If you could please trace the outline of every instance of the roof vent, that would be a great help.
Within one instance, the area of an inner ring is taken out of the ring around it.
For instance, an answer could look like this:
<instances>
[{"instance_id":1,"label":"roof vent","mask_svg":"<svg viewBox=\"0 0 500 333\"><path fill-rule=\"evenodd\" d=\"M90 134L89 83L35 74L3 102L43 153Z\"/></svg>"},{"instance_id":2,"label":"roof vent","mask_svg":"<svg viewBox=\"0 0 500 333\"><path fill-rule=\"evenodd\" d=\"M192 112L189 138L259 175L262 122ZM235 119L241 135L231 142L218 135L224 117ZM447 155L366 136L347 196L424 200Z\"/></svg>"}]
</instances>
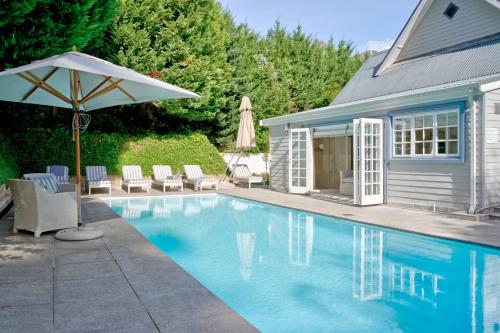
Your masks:
<instances>
[{"instance_id":1,"label":"roof vent","mask_svg":"<svg viewBox=\"0 0 500 333\"><path fill-rule=\"evenodd\" d=\"M450 19L452 19L458 11L459 9L459 7L452 2L451 1L443 13L444 15Z\"/></svg>"}]
</instances>

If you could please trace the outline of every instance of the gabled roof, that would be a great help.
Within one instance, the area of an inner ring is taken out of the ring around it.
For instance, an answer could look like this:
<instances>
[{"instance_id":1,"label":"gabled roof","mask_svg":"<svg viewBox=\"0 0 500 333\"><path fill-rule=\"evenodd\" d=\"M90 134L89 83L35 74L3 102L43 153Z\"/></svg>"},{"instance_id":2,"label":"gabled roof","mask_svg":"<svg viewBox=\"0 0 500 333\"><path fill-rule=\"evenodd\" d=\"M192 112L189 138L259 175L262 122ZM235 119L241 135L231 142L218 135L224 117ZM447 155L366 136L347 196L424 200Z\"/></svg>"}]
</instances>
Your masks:
<instances>
[{"instance_id":1,"label":"gabled roof","mask_svg":"<svg viewBox=\"0 0 500 333\"><path fill-rule=\"evenodd\" d=\"M500 74L500 33L476 45L472 44L467 45L462 49L450 49L434 55L401 62L394 64L380 76L373 75L387 56L387 52L379 54L368 59L332 102L335 105L387 95L466 80Z\"/></svg>"},{"instance_id":2,"label":"gabled roof","mask_svg":"<svg viewBox=\"0 0 500 333\"><path fill-rule=\"evenodd\" d=\"M389 50L377 69L374 74L375 76L379 76L395 63L397 61L398 57L408 41L409 38L422 20L434 1L435 0L420 0L417 6L392 46ZM482 0L497 8L500 9L500 0ZM482 1L480 0L473 0L476 1Z\"/></svg>"}]
</instances>

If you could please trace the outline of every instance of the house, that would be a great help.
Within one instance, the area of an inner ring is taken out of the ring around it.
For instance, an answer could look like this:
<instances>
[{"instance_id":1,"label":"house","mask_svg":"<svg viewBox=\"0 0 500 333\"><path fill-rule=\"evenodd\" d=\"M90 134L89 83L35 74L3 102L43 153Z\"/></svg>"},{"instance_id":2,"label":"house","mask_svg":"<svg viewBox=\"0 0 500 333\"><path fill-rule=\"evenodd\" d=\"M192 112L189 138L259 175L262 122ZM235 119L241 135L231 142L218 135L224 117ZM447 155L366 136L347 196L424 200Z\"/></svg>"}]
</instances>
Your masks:
<instances>
[{"instance_id":1,"label":"house","mask_svg":"<svg viewBox=\"0 0 500 333\"><path fill-rule=\"evenodd\" d=\"M357 205L384 204L445 212L465 211L471 214L500 203L500 0L421 0L390 50L368 58L359 70L329 106L297 113L262 120L261 125L270 128L270 185L274 190L296 193L307 193L321 191L351 195Z\"/></svg>"}]
</instances>

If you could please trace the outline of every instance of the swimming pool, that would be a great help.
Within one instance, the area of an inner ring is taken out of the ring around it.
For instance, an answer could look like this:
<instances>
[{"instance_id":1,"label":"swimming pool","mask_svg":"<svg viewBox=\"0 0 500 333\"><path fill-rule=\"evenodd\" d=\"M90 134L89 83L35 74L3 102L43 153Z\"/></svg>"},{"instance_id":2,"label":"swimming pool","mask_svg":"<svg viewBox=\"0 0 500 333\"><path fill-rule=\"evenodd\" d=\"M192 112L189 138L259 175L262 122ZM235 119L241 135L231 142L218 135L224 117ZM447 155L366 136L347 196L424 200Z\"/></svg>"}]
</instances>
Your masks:
<instances>
[{"instance_id":1,"label":"swimming pool","mask_svg":"<svg viewBox=\"0 0 500 333\"><path fill-rule=\"evenodd\" d=\"M226 196L208 195L113 199L106 200L107 204L149 240L227 304L263 332L500 332L500 251L490 248L369 226L363 224Z\"/></svg>"}]
</instances>

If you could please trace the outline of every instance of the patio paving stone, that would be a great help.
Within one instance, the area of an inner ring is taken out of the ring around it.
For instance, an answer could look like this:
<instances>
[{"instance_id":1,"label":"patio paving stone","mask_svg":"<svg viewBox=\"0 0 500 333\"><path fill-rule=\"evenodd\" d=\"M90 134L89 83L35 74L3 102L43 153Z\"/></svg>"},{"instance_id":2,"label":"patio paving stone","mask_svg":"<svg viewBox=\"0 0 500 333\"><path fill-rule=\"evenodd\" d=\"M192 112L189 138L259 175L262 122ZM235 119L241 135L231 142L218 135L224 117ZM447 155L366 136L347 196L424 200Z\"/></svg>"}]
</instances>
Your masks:
<instances>
[{"instance_id":1,"label":"patio paving stone","mask_svg":"<svg viewBox=\"0 0 500 333\"><path fill-rule=\"evenodd\" d=\"M53 281L54 272L52 266L45 263L32 263L28 264L22 263L12 263L8 264L0 264L0 285L7 283L22 283L40 281Z\"/></svg>"},{"instance_id":2,"label":"patio paving stone","mask_svg":"<svg viewBox=\"0 0 500 333\"><path fill-rule=\"evenodd\" d=\"M72 303L56 304L54 311L54 331L63 333L76 332L128 332L132 333L139 332L159 332L156 326L139 300L132 298L125 299L101 300Z\"/></svg>"},{"instance_id":3,"label":"patio paving stone","mask_svg":"<svg viewBox=\"0 0 500 333\"><path fill-rule=\"evenodd\" d=\"M0 283L0 307L7 306L39 305L40 304L51 304L53 301L53 281L49 280L47 281L36 281L17 283Z\"/></svg>"},{"instance_id":4,"label":"patio paving stone","mask_svg":"<svg viewBox=\"0 0 500 333\"><path fill-rule=\"evenodd\" d=\"M46 333L53 332L53 305L51 301L49 304L32 305L24 306L16 306L0 307L0 332L5 333L17 333L21 332L26 333Z\"/></svg>"},{"instance_id":5,"label":"patio paving stone","mask_svg":"<svg viewBox=\"0 0 500 333\"><path fill-rule=\"evenodd\" d=\"M103 278L95 278L83 280L55 280L54 285L54 293L55 297L54 301L56 304L61 303L86 302L91 301L102 301L122 299L122 300L135 299L136 297L134 292L126 280L123 276L117 277L115 276Z\"/></svg>"},{"instance_id":6,"label":"patio paving stone","mask_svg":"<svg viewBox=\"0 0 500 333\"><path fill-rule=\"evenodd\" d=\"M117 264L113 261L109 260L110 261L102 261L83 263L78 263L57 265L55 268L55 275L54 277L56 281L71 280L82 280L96 278L105 278L112 277L116 276L123 277L123 274Z\"/></svg>"}]
</instances>

